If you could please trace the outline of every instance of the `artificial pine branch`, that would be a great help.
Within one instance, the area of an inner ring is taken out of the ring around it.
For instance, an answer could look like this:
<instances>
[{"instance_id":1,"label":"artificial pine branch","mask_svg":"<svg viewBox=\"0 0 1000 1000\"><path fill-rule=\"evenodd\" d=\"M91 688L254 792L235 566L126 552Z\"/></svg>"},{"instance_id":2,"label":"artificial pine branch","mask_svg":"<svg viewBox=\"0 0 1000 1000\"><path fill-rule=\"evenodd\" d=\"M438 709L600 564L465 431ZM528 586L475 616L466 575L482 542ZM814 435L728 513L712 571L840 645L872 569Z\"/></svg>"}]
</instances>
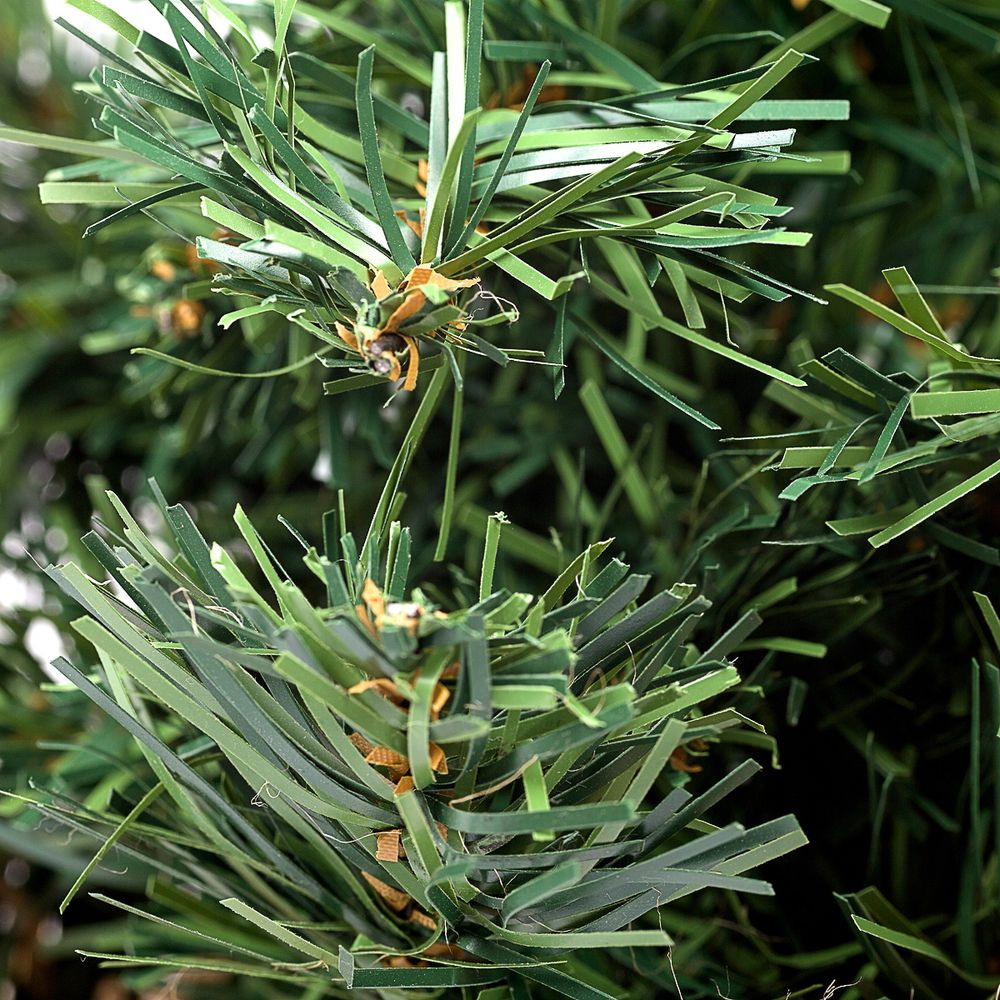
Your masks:
<instances>
[{"instance_id":1,"label":"artificial pine branch","mask_svg":"<svg viewBox=\"0 0 1000 1000\"><path fill-rule=\"evenodd\" d=\"M752 723L717 699L740 682L731 653L759 620L754 616L700 647L691 631L711 605L685 583L646 597L648 579L602 557L610 541L587 548L538 596L492 589L491 578L502 522L487 537L479 599L463 608L440 609L407 583L411 537L396 521L360 551L347 533L333 552L305 554L305 564L322 583L326 598L317 606L268 555L241 510L235 520L257 564L244 570L217 546L209 549L182 506L161 507L175 551L163 555L112 496L123 519L119 529L84 540L124 595L115 599L71 564L52 570L53 578L89 612L73 626L96 650L96 678L64 660L58 668L136 739L148 766L126 798L131 802L98 852L62 902L68 906L95 865L113 846L159 871L153 893L188 933L162 939L170 954L96 956L131 965L229 971L301 987L323 983L388 995L399 989L507 986L594 1000L610 995L593 984L592 953L672 944L657 924L657 910L706 887L770 895L770 885L745 873L805 842L791 816L756 826L713 825L704 815L760 768L748 759L724 775L711 750L722 734ZM41 798L34 807L70 828L90 825L82 807ZM689 792L689 775L704 770L715 780Z\"/></svg>"},{"instance_id":2,"label":"artificial pine branch","mask_svg":"<svg viewBox=\"0 0 1000 1000\"><path fill-rule=\"evenodd\" d=\"M525 4L517 9L541 30L564 32L563 63L582 62L609 72L604 94L543 101L551 61L543 62L519 110L483 109L483 4L445 4L445 51L435 57L429 91L416 92L431 114L425 122L404 106L414 92L392 85L389 97L372 89L378 42L359 53L354 79L307 53L286 53L283 32L270 49L258 47L248 29L236 30L230 46L193 7L162 4L173 44L134 30L98 4L92 11L121 34L135 52L132 66L110 65L94 75L91 96L103 107L95 124L110 140L87 145L4 130L9 141L44 143L93 158L43 185L43 199L54 204L97 198L128 203L89 227L89 234L165 205L188 212L200 203L200 215L226 230L225 240L197 237L198 255L222 266L211 286L254 302L222 318L223 325L275 312L322 341L315 357L333 366L344 363L327 357L335 348L372 373L416 387L422 348L454 365L454 348L482 354L498 363L543 359L544 343L524 352L505 348L491 327L516 318L525 295L556 300L583 278L611 302L629 300L646 327L683 338L793 386L800 381L694 331L705 326L699 301L707 295L741 301L754 294L781 302L793 289L725 255L729 249L766 244L803 245L809 237L769 223L789 211L774 199L729 180L755 164L782 160L794 128L734 129L806 57L793 50L722 79L677 86L656 81L621 54L609 61L607 45ZM718 425L627 360L621 348L598 338L603 355L661 398L707 427ZM662 287L678 298L690 329L665 316L655 291ZM340 96L353 89L354 115L317 103L328 89ZM497 41L486 52L502 51L504 64L530 54L522 44ZM812 118L841 115L841 108L817 102L801 110ZM275 7L275 23L284 33L292 8ZM300 4L298 12L324 23L323 13ZM204 227L187 219L192 237ZM792 156L808 173L811 160Z\"/></svg>"}]
</instances>

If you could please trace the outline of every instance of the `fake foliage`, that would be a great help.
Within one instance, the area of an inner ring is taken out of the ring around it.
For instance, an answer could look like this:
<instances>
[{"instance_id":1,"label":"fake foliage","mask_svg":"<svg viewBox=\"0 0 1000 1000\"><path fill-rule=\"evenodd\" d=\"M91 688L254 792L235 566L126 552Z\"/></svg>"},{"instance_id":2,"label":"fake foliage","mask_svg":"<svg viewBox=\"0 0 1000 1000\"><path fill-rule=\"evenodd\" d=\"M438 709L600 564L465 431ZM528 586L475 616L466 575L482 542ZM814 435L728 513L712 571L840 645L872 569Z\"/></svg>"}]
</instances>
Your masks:
<instances>
[{"instance_id":1,"label":"fake foliage","mask_svg":"<svg viewBox=\"0 0 1000 1000\"><path fill-rule=\"evenodd\" d=\"M884 375L841 347L802 365L811 397L793 390L774 397L783 406L803 418L828 444L794 444L784 448L776 468L804 470L783 488L779 498L795 502L813 488L834 484L864 486L880 478L890 481L878 491L879 509L856 515L829 519L825 526L839 537L864 536L876 550L919 528L940 544L995 566L1000 565L1000 549L950 527L936 516L1000 475L1000 461L993 460L1000 423L1000 392L995 387L997 358L977 356L963 343L951 339L904 267L884 271L886 282L902 312L846 287L829 286L832 291L925 346L928 356L922 371L908 370ZM940 483L934 496L919 473L934 470Z\"/></svg>"},{"instance_id":2,"label":"fake foliage","mask_svg":"<svg viewBox=\"0 0 1000 1000\"><path fill-rule=\"evenodd\" d=\"M343 18L308 5L276 4L273 47L261 49L235 9L226 9L234 29L227 44L193 4L159 3L174 44L137 30L98 2L83 7L130 43L133 60L116 57L93 75L88 95L102 107L93 124L110 139L86 144L4 128L0 137L91 157L50 175L40 192L45 203L123 205L88 228L88 234L169 204L218 274L193 284L193 301L218 288L248 303L220 318L223 328L276 312L311 337L290 339L292 357L282 372L319 360L328 367L367 371L327 382L326 392L339 392L388 377L414 389L424 351L426 369L446 362L461 384L456 350L484 355L503 367L513 360L544 362L558 371L566 349L566 301L552 307L545 333L525 349L505 348L503 326L519 316L514 298L574 299L578 280L610 303L634 303L646 326L793 385L801 381L742 354L726 341L704 335L703 295L739 303L754 295L780 302L792 290L723 251L766 244L804 246L809 236L775 224L790 208L735 181L755 164L790 159L806 170L823 163L787 152L796 131L786 126L733 131L732 124L755 109L754 122L799 113L813 120L844 116L844 102L800 101L792 108L764 98L807 58L793 49L717 80L663 85L622 54L531 4L503 3L490 12L497 25L524 20L559 43L484 40L484 4L450 2L430 21L408 4L405 11L427 29L417 37L442 51L406 56L365 23L350 31L373 44L361 52L351 74L306 52L285 51L292 9L335 31L344 28ZM526 94L507 95L508 66L543 52L605 71L614 96L583 100L560 96L577 73L560 73L560 88L546 88L552 60L541 61ZM584 321L578 333L660 398L709 428L719 425L631 364L622 345ZM373 88L376 55L392 63L395 72L388 96ZM664 286L683 312L684 324L666 316L649 286ZM428 112L426 121L409 111L415 89ZM482 106L501 103L519 97L519 109ZM235 373L260 379L280 371Z\"/></svg>"},{"instance_id":3,"label":"fake foliage","mask_svg":"<svg viewBox=\"0 0 1000 1000\"><path fill-rule=\"evenodd\" d=\"M6 530L39 513L67 536L45 603L75 642L60 684L37 685L29 655L20 651L2 678L3 849L50 867L70 923L62 955L78 948L140 990L168 983L191 997L460 996L481 1000L685 996L993 997L998 964L1000 621L995 613L999 341L987 273L996 266L995 62L1000 26L989 4L934 0L659 3L149 0L162 19L150 34L105 0L68 0L117 38L110 48L67 21L60 28L95 49L100 65L77 89L93 119L51 122L4 93L0 141L48 166L40 199L77 227L38 211L0 253L9 376L0 385ZM34 454L62 455L64 430L86 502L33 488ZM333 486L373 519L359 544ZM47 534L20 554L22 567L59 553ZM777 767L744 790L762 751ZM92 504L104 527L77 541ZM135 485L135 465L167 484L160 488ZM83 926L92 889L104 924ZM104 492L124 471L129 499Z\"/></svg>"},{"instance_id":4,"label":"fake foliage","mask_svg":"<svg viewBox=\"0 0 1000 1000\"><path fill-rule=\"evenodd\" d=\"M207 546L183 506L163 507L173 551L163 555L112 495L123 520L120 531L87 535L85 544L124 593L120 599L70 564L51 571L61 587L88 612L73 627L97 652L87 673L63 660L57 667L137 740L146 761L112 806L95 812L57 796L35 806L70 827L98 834L103 845L63 901L66 907L95 866L112 852L142 861L153 874L150 897L162 905L138 939L159 944L150 954L99 955L112 964L222 970L299 985L332 983L333 991L506 986L518 993L532 984L581 1000L615 996L629 949L671 946L656 909L706 887L769 895L771 886L749 872L805 842L792 816L746 829L738 823L714 825L720 801L760 769L751 759L722 774L712 749L736 729L755 725L717 698L741 683L731 656L759 619L753 615L702 645L692 637L709 604L688 584L647 595L648 579L605 554L608 541L586 549L538 596L493 589L492 577L503 519L491 520L478 590L463 606L442 608L408 582L410 535L396 522L375 525L361 548L328 517L326 555L309 548L303 559L326 595L317 605L270 558L242 510L235 519L265 585L260 590L222 548ZM714 774L694 795L686 786L690 771ZM137 916L145 915L127 902L112 903Z\"/></svg>"}]
</instances>

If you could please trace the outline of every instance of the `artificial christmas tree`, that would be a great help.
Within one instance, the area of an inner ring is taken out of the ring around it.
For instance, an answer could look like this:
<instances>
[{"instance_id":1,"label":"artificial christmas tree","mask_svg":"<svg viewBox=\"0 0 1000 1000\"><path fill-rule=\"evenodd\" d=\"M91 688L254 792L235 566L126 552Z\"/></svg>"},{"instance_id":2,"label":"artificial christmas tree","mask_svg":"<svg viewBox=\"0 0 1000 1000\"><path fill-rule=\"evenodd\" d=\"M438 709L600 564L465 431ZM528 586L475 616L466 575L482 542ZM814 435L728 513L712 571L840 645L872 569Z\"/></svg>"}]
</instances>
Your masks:
<instances>
[{"instance_id":1,"label":"artificial christmas tree","mask_svg":"<svg viewBox=\"0 0 1000 1000\"><path fill-rule=\"evenodd\" d=\"M963 115L957 94L988 102L989 78L990 12L931 3L796 5L694 5L676 40L670 14L657 4L295 4L165 3L155 30L140 33L122 13L90 0L79 4L123 39L85 88L105 138L90 146L7 129L4 138L91 157L48 175L46 202L106 206L87 220L128 301L87 326L87 350L105 363L132 346L127 398L138 434L107 456L136 455L224 546L208 550L188 514L130 475L137 515L89 481L106 529L71 554L85 568L55 571L65 593L92 615L66 674L137 738L105 723L94 741L81 736L92 716L79 694L51 692L80 748L63 750L55 781L19 819L46 814L105 844L84 874L95 879L113 850L151 874L152 913L83 950L144 955L135 986L199 966L189 989L269 996L422 986L494 995L715 994L782 996L817 976L853 982L862 945L871 956L850 996L984 994L991 986L996 877L988 799L995 787L996 673L988 635L993 558L988 499L995 451L992 312L982 306L940 321L905 271L876 268L905 261L939 289L981 281L990 260L988 137ZM776 898L733 900L726 888L763 889L738 873L741 846L759 839L744 861L764 861L800 842L794 808L817 846ZM918 126L939 131L938 171L960 170L974 209L914 176L911 108L879 97L911 86L918 95ZM781 746L783 766L718 807L749 830L716 829L676 804L688 784L703 804ZM919 268L911 250L929 227L969 234L968 255ZM615 560L602 572L572 558L612 535L623 557L656 577L657 597L639 604L643 580ZM840 143L871 159L846 238L838 212L850 162ZM588 949L623 902L642 952ZM346 487L351 512L375 511L360 548L344 515L331 516L314 548L319 512L338 507L333 487ZM599 810L596 828L518 827L562 808ZM235 963L163 920L201 932L254 953ZM957 643L972 670L936 671L927 652ZM728 686L678 706L674 689L709 676ZM922 643L900 624L909 607L934 622L934 643ZM81 764L113 744L124 765L102 773ZM512 877L477 874L490 854L516 859ZM621 845L656 821L677 841ZM256 529L227 527L237 497L252 507ZM913 880L906 858L933 859L942 879ZM463 830L453 811L490 816L491 830ZM395 572L408 560L423 589L411 596ZM291 860L321 891L292 890ZM538 677L517 668L559 648ZM109 442L122 438L115 407L105 407ZM897 32L908 79L892 78ZM484 704L469 688L487 675L492 695ZM594 676L587 648L610 643ZM941 768L969 772L957 793ZM926 53L933 73L915 72L914 51ZM547 875L517 875L533 856ZM509 949L542 949L536 966ZM587 700L624 715L608 723ZM870 874L882 888L850 893ZM845 93L864 109L849 120Z\"/></svg>"}]
</instances>

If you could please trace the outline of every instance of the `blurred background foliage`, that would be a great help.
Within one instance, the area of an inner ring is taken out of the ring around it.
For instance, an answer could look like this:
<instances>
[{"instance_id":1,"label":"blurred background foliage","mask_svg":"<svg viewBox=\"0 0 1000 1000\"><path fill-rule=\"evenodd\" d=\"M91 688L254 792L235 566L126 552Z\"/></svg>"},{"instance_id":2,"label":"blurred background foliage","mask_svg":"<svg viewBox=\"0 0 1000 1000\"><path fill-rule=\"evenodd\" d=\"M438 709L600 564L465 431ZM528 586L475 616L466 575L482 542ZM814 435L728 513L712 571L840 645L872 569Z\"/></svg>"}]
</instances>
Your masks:
<instances>
[{"instance_id":1,"label":"blurred background foliage","mask_svg":"<svg viewBox=\"0 0 1000 1000\"><path fill-rule=\"evenodd\" d=\"M1000 434L993 429L903 475L821 483L795 497L781 496L798 473L784 452L788 444L831 449L858 420L856 404L819 379L819 394L793 391L678 343L649 340L646 368L682 400L710 399L723 439L655 405L582 342L571 351L558 404L550 381L527 365L498 370L473 358L466 373L466 412L449 567L432 561L448 448L446 402L404 482L418 577L445 585L454 573L476 575L485 518L500 507L510 519L498 570L501 582L527 590L589 542L612 535L632 564L663 582L690 578L713 599L719 622L759 608L764 642L742 650L742 708L765 723L781 766L737 803L741 821L795 811L812 844L774 866L775 900L747 904L721 892L701 898L682 917L675 963L686 996L777 997L822 994L832 980L850 997L986 997L985 980L1000 978L1000 766L996 636L974 593L997 596L1000 486L988 483L918 529L875 549L863 535L833 533L826 524L897 508L907 474L934 497L997 456ZM80 241L92 209L40 205L36 184L67 157L3 142L0 146L0 595L2 788L17 791L41 779L103 799L118 779L107 761L135 756L123 733L75 698L46 691L48 661L66 644L67 609L37 567L71 555L90 565L78 541L109 485L128 498L143 525L157 530L147 477L190 506L207 536L232 540L231 509L240 501L276 553L297 550L278 513L312 538L343 488L359 518L373 508L417 400L400 398L387 410L384 388L325 397L318 365L265 383L213 378L128 353L147 346L225 370L270 369L286 362L283 325L271 316L240 332L215 325L231 305L221 296L191 297L212 275L184 241L141 216ZM795 207L788 224L815 234L808 248L769 256L773 274L831 302L795 298L724 316L718 305L705 305L709 331L792 373L840 348L882 374L906 373L917 383L935 374L933 353L850 301L822 292L839 282L896 307L882 269L906 266L947 333L980 356L1000 355L999 302L1000 9L990 1L890 0L886 26L867 25L849 1L687 0L601 4L561 3L660 79L709 80L793 46L819 57L781 84L780 97L849 99L851 118L801 127L795 151L821 150L826 170L803 172L792 162L746 166L756 185ZM115 976L79 968L71 949L116 932L111 912L84 902L61 925L52 908L90 854L11 801L0 841L8 857L0 907L10 997L126 996ZM6 126L91 137L88 103L71 87L89 72L88 55L37 0L9 0L0 6L0 118ZM604 328L642 342L626 312L578 292L571 310ZM924 954L859 934L851 914L903 928L928 943ZM353 62L358 45L296 23L302 42ZM394 35L375 5L335 5ZM121 891L142 888L142 871L102 874ZM200 981L179 984L181 996L207 997L226 985ZM532 303L524 302L514 344L531 343ZM642 968L665 996L676 990L668 968ZM863 423L850 445L874 446L882 424ZM932 421L906 431L918 442L942 433ZM90 758L68 750L84 729Z\"/></svg>"}]
</instances>

